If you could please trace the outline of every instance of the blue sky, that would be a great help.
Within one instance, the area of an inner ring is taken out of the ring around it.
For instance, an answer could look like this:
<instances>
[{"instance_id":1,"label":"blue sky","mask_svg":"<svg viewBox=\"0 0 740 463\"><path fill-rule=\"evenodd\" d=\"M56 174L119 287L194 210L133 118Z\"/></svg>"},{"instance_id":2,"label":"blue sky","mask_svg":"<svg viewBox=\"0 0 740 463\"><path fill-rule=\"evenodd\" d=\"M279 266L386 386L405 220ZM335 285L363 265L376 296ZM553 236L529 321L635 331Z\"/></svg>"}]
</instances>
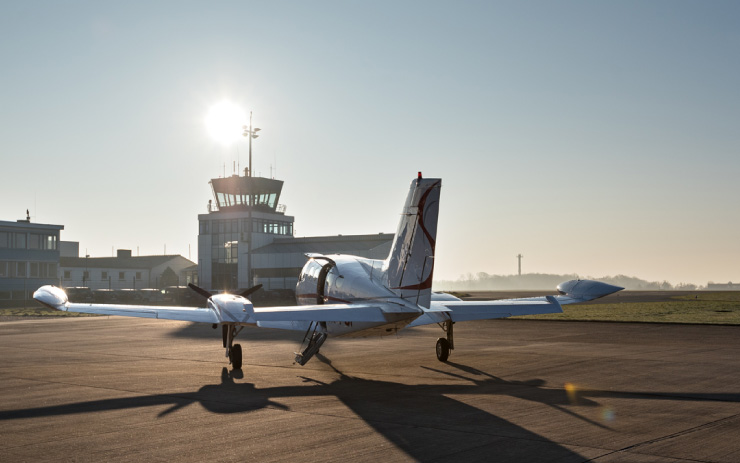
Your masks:
<instances>
[{"instance_id":1,"label":"blue sky","mask_svg":"<svg viewBox=\"0 0 740 463\"><path fill-rule=\"evenodd\" d=\"M2 172L0 220L16 220L29 208L36 222L64 224L63 239L76 241L92 255L111 255L111 248L129 248L144 254L175 253L197 257L197 219L211 195L207 180L228 172L237 156L246 165L246 142L224 148L209 137L203 122L209 107L225 98L254 113L254 124L264 130L253 146L255 171L268 177L271 166L286 183L281 200L296 219L297 236L393 232L409 181L421 170L425 176L444 178L435 277L453 279L468 272L515 273L517 253L524 254L523 271L605 276L619 273L674 282L740 281L740 219L738 209L740 162L740 5L735 2L321 2L32 2L0 3L0 150Z\"/></svg>"}]
</instances>

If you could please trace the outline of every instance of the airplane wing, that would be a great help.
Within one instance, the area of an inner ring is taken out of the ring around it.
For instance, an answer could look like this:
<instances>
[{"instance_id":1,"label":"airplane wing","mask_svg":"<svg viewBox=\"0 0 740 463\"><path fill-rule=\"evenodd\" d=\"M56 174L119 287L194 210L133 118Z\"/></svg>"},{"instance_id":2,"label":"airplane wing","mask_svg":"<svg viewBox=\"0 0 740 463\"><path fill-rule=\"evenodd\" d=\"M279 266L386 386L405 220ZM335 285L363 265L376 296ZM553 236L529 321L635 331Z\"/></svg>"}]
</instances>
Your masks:
<instances>
[{"instance_id":1,"label":"airplane wing","mask_svg":"<svg viewBox=\"0 0 740 463\"><path fill-rule=\"evenodd\" d=\"M381 305L363 304L333 304L331 305L314 305L279 307L254 308L253 319L259 322L295 321L353 322L386 322Z\"/></svg>"},{"instance_id":2,"label":"airplane wing","mask_svg":"<svg viewBox=\"0 0 740 463\"><path fill-rule=\"evenodd\" d=\"M34 293L34 299L46 306L56 310L85 313L199 322L212 324L225 323L252 324L259 322L301 322L308 321L331 322L369 322L382 323L390 321L384 314L384 304L339 304L254 308L247 299L233 295L218 295L212 298L208 308L196 308L188 307L71 303L62 289L52 286L43 286ZM413 313L406 316L416 315Z\"/></svg>"},{"instance_id":3,"label":"airplane wing","mask_svg":"<svg viewBox=\"0 0 740 463\"><path fill-rule=\"evenodd\" d=\"M450 320L454 322L489 319L504 318L513 316L556 313L562 313L561 305L584 302L602 297L624 289L620 287L592 280L572 280L560 284L557 289L560 294L556 296L551 296L485 301L463 301L448 295L443 298L433 298L429 309L425 309L425 313L407 326L411 327L443 322Z\"/></svg>"},{"instance_id":4,"label":"airplane wing","mask_svg":"<svg viewBox=\"0 0 740 463\"><path fill-rule=\"evenodd\" d=\"M62 311L97 314L173 320L209 323L220 323L219 317L215 311L209 308L202 308L167 306L148 306L103 304L71 303L62 289L52 286L43 286L36 291L33 296L35 300L50 308Z\"/></svg>"}]
</instances>

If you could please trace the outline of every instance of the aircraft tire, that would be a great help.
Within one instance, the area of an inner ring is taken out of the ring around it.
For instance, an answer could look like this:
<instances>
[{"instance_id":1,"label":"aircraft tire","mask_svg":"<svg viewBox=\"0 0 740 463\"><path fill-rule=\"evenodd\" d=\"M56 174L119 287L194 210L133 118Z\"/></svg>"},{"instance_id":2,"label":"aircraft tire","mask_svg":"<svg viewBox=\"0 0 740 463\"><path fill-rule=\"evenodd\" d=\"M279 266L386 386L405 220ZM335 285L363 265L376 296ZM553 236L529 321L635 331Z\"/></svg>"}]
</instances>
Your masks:
<instances>
[{"instance_id":1,"label":"aircraft tire","mask_svg":"<svg viewBox=\"0 0 740 463\"><path fill-rule=\"evenodd\" d=\"M436 345L436 353L438 360L445 363L448 359L450 351L450 345L446 338L438 338Z\"/></svg>"},{"instance_id":2,"label":"aircraft tire","mask_svg":"<svg viewBox=\"0 0 740 463\"><path fill-rule=\"evenodd\" d=\"M234 344L231 349L230 355L231 365L232 363L232 368L237 370L241 369L242 365L242 350L240 344Z\"/></svg>"}]
</instances>

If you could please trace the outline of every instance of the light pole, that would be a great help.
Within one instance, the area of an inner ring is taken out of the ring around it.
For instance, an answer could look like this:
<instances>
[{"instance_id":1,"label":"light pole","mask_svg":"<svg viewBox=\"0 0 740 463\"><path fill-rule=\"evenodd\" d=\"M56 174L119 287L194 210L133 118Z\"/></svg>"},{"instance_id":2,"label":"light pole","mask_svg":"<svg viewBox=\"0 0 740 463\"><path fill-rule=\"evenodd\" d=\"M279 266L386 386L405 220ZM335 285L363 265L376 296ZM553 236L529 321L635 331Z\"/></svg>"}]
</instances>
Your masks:
<instances>
[{"instance_id":1,"label":"light pole","mask_svg":"<svg viewBox=\"0 0 740 463\"><path fill-rule=\"evenodd\" d=\"M249 177L252 177L252 139L256 139L260 135L256 134L262 129L252 127L252 113L250 110L249 126L243 126L243 136L248 137L249 139L249 165L248 169Z\"/></svg>"},{"instance_id":2,"label":"light pole","mask_svg":"<svg viewBox=\"0 0 740 463\"><path fill-rule=\"evenodd\" d=\"M255 196L251 190L249 196L248 219L249 229L248 233L247 252L248 256L247 257L247 279L250 286L253 286L252 271L252 247L253 227L251 211L255 203ZM249 149L248 147L249 158L248 175L251 179L253 175L252 162L252 139L256 139L259 135L257 133L262 129L258 128L253 128L252 123L252 113L250 110L249 126L243 126L243 136L248 137L249 141Z\"/></svg>"}]
</instances>

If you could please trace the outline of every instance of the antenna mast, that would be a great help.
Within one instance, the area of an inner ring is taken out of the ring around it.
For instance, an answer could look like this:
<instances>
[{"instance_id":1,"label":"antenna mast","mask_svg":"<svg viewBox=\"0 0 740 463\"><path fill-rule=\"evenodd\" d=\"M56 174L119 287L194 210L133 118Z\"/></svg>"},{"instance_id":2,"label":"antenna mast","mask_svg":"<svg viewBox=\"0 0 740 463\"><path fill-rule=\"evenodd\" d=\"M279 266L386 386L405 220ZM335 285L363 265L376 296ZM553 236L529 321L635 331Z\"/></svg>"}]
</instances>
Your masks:
<instances>
[{"instance_id":1,"label":"antenna mast","mask_svg":"<svg viewBox=\"0 0 740 463\"><path fill-rule=\"evenodd\" d=\"M523 255L519 254L516 256L518 259L518 275L521 276L521 260L523 257Z\"/></svg>"}]
</instances>

